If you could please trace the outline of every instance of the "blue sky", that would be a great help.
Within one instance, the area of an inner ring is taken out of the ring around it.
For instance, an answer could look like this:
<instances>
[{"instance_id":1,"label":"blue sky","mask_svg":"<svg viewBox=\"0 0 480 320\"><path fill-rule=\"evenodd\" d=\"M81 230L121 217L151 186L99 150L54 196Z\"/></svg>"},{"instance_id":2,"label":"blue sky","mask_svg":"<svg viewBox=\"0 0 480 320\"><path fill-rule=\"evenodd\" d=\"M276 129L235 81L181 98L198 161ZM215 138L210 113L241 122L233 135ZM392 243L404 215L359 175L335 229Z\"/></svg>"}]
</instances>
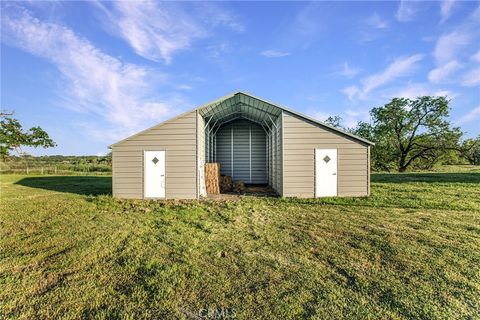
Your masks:
<instances>
[{"instance_id":1,"label":"blue sky","mask_svg":"<svg viewBox=\"0 0 480 320\"><path fill-rule=\"evenodd\" d=\"M58 144L57 148L29 150L32 154L105 154L109 144L185 111L235 91L245 91L292 108L321 120L331 115L340 115L348 127L360 120L369 121L368 110L383 105L395 96L446 95L451 99L451 114L453 122L473 137L480 134L480 2L470 1L407 2L225 2L32 2L1 2L1 109L12 110L26 127L41 125Z\"/></svg>"}]
</instances>

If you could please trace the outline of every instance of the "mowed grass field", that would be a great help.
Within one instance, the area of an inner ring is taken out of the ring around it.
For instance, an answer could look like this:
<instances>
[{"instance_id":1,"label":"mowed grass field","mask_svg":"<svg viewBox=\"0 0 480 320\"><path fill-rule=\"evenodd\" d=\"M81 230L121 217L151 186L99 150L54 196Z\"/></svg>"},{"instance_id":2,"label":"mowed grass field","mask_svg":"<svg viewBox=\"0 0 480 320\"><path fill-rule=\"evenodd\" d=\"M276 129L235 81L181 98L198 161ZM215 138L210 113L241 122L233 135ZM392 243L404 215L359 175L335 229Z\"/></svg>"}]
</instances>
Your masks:
<instances>
[{"instance_id":1,"label":"mowed grass field","mask_svg":"<svg viewBox=\"0 0 480 320\"><path fill-rule=\"evenodd\" d=\"M294 199L244 197L237 202L163 202L113 199L110 194L111 178L103 176L1 176L0 237L0 318L25 319L219 319L223 318L252 319L479 319L480 313L480 170L469 166L460 172L393 174L376 174L372 176L372 196L368 198Z\"/></svg>"}]
</instances>

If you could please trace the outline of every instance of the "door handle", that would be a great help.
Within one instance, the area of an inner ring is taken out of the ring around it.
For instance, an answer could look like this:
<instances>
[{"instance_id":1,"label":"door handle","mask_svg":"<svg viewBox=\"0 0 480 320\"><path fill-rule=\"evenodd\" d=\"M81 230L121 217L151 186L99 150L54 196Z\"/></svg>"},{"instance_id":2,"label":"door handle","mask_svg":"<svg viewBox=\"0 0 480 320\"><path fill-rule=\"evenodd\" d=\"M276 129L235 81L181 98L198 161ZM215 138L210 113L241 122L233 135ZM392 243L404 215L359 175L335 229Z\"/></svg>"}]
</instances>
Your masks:
<instances>
[{"instance_id":1,"label":"door handle","mask_svg":"<svg viewBox=\"0 0 480 320\"><path fill-rule=\"evenodd\" d=\"M334 173L331 175L336 175L338 173Z\"/></svg>"},{"instance_id":2,"label":"door handle","mask_svg":"<svg viewBox=\"0 0 480 320\"><path fill-rule=\"evenodd\" d=\"M164 177L166 175L161 175L161 177Z\"/></svg>"}]
</instances>

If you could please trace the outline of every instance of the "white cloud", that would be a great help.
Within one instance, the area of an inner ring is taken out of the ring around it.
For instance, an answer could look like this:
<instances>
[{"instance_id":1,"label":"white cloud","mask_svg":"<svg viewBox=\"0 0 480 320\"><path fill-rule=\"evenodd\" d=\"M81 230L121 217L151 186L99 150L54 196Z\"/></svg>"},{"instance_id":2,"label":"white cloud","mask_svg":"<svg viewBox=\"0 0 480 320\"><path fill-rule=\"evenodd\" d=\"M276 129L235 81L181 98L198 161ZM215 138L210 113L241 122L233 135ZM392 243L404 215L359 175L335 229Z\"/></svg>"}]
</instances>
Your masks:
<instances>
[{"instance_id":1,"label":"white cloud","mask_svg":"<svg viewBox=\"0 0 480 320\"><path fill-rule=\"evenodd\" d=\"M442 22L446 21L450 16L455 2L454 0L445 0L440 2L441 21Z\"/></svg>"},{"instance_id":2,"label":"white cloud","mask_svg":"<svg viewBox=\"0 0 480 320\"><path fill-rule=\"evenodd\" d=\"M409 74L416 69L419 61L423 59L423 54L416 54L409 56L396 58L384 71L370 76L366 78L362 81L363 85L363 92L364 94L368 93L374 89L385 84L390 82L400 77L405 76Z\"/></svg>"},{"instance_id":3,"label":"white cloud","mask_svg":"<svg viewBox=\"0 0 480 320\"><path fill-rule=\"evenodd\" d=\"M390 63L386 69L378 73L369 76L361 80L361 89L357 86L351 86L344 88L342 92L347 95L350 100L356 98L365 99L367 95L373 90L401 77L406 76L413 72L417 67L419 61L423 59L422 53L409 56L396 58L392 63Z\"/></svg>"},{"instance_id":4,"label":"white cloud","mask_svg":"<svg viewBox=\"0 0 480 320\"><path fill-rule=\"evenodd\" d=\"M478 43L480 34L479 30L480 24L480 7L476 7L478 8L452 30L449 32L441 35L437 40L433 54L436 64L436 68L429 73L429 80L432 82L438 82L446 78L451 78L453 82L464 86L471 87L478 85L480 81L478 62L480 62L480 53L474 44ZM466 69L465 73L461 75L452 74L461 68ZM472 49L477 49L477 52L472 53Z\"/></svg>"},{"instance_id":5,"label":"white cloud","mask_svg":"<svg viewBox=\"0 0 480 320\"><path fill-rule=\"evenodd\" d=\"M474 108L462 117L455 122L458 124L463 124L474 121L475 120L479 118L480 118L480 106L476 106L478 107Z\"/></svg>"},{"instance_id":6,"label":"white cloud","mask_svg":"<svg viewBox=\"0 0 480 320\"><path fill-rule=\"evenodd\" d=\"M360 71L358 68L354 68L349 66L348 62L344 62L342 65L341 70L340 70L336 73L347 78L352 78L356 76Z\"/></svg>"},{"instance_id":7,"label":"white cloud","mask_svg":"<svg viewBox=\"0 0 480 320\"><path fill-rule=\"evenodd\" d=\"M346 96L347 94L348 99L353 101L358 94L359 96L360 90L357 86L353 85L348 87L347 87L341 90Z\"/></svg>"},{"instance_id":8,"label":"white cloud","mask_svg":"<svg viewBox=\"0 0 480 320\"><path fill-rule=\"evenodd\" d=\"M237 33L241 33L245 31L245 27L240 18L236 16L229 11L212 2L200 2L198 3L191 3L188 5L194 5L191 17L195 16L206 25L209 25L213 27L225 27L230 29Z\"/></svg>"},{"instance_id":9,"label":"white cloud","mask_svg":"<svg viewBox=\"0 0 480 320\"><path fill-rule=\"evenodd\" d=\"M326 121L330 115L330 114L320 111L313 111L309 113L310 116L315 119L324 122L322 121Z\"/></svg>"},{"instance_id":10,"label":"white cloud","mask_svg":"<svg viewBox=\"0 0 480 320\"><path fill-rule=\"evenodd\" d=\"M308 113L311 117L320 121L323 122L325 121L331 116L337 115L341 117L341 124L347 128L351 128L355 127L359 121L370 121L369 110L355 109L356 110L351 109L347 109L342 111L337 110L337 114L328 113L326 112L313 110Z\"/></svg>"},{"instance_id":11,"label":"white cloud","mask_svg":"<svg viewBox=\"0 0 480 320\"><path fill-rule=\"evenodd\" d=\"M461 84L464 86L470 87L474 87L480 85L480 67L478 67L470 70L463 76Z\"/></svg>"},{"instance_id":12,"label":"white cloud","mask_svg":"<svg viewBox=\"0 0 480 320\"><path fill-rule=\"evenodd\" d=\"M269 58L273 58L284 57L290 55L290 53L285 51L273 49L268 49L270 50L265 50L259 53L263 56Z\"/></svg>"},{"instance_id":13,"label":"white cloud","mask_svg":"<svg viewBox=\"0 0 480 320\"><path fill-rule=\"evenodd\" d=\"M227 42L220 42L222 43L213 44L211 45L206 48L209 54L209 57L215 59L216 59L222 56L222 54L226 53L231 51L232 49L231 45Z\"/></svg>"},{"instance_id":14,"label":"white cloud","mask_svg":"<svg viewBox=\"0 0 480 320\"><path fill-rule=\"evenodd\" d=\"M406 98L415 99L422 96L446 96L451 99L456 98L457 94L448 90L436 88L427 83L410 83L405 86L400 88L396 88L392 90L390 90L384 95L386 99L390 99L393 97L401 97Z\"/></svg>"},{"instance_id":15,"label":"white cloud","mask_svg":"<svg viewBox=\"0 0 480 320\"><path fill-rule=\"evenodd\" d=\"M181 85L177 85L176 88L180 90L191 90L192 88L193 87L187 84L179 84Z\"/></svg>"},{"instance_id":16,"label":"white cloud","mask_svg":"<svg viewBox=\"0 0 480 320\"><path fill-rule=\"evenodd\" d=\"M109 31L120 36L134 49L137 54L149 60L158 61L162 60L167 64L171 62L174 54L180 51L188 49L195 40L209 36L209 27L224 26L241 33L244 29L242 24L228 12L219 8L216 4L208 3L192 3L186 6L173 2L139 1L116 1L111 3L101 2L95 2L105 15L103 21Z\"/></svg>"},{"instance_id":17,"label":"white cloud","mask_svg":"<svg viewBox=\"0 0 480 320\"><path fill-rule=\"evenodd\" d=\"M457 30L440 36L436 44L434 51L434 56L438 64L450 61L456 58L457 53L463 48L469 44L471 40L471 36L469 32Z\"/></svg>"},{"instance_id":18,"label":"white cloud","mask_svg":"<svg viewBox=\"0 0 480 320\"><path fill-rule=\"evenodd\" d=\"M400 22L405 22L412 21L416 15L418 10L416 1L401 0L399 6L395 15L396 19Z\"/></svg>"},{"instance_id":19,"label":"white cloud","mask_svg":"<svg viewBox=\"0 0 480 320\"><path fill-rule=\"evenodd\" d=\"M476 62L480 62L480 50L478 51L470 57L470 59Z\"/></svg>"},{"instance_id":20,"label":"white cloud","mask_svg":"<svg viewBox=\"0 0 480 320\"><path fill-rule=\"evenodd\" d=\"M62 104L77 111L95 115L104 120L110 125L109 131L98 128L102 136L112 139L126 136L144 127L153 120L157 122L174 112L173 104L182 105L180 100L172 98L162 98L157 94L152 95L153 85L158 85L162 80L162 75L141 66L124 62L103 52L95 47L87 40L80 37L67 27L57 24L41 21L22 8L16 7L2 17L2 40L8 44L22 49L34 55L47 59L58 69L63 78L61 82L61 92Z\"/></svg>"},{"instance_id":21,"label":"white cloud","mask_svg":"<svg viewBox=\"0 0 480 320\"><path fill-rule=\"evenodd\" d=\"M433 83L438 83L440 82L462 67L462 66L458 61L454 60L451 61L445 64L430 71L428 75L428 79Z\"/></svg>"},{"instance_id":22,"label":"white cloud","mask_svg":"<svg viewBox=\"0 0 480 320\"><path fill-rule=\"evenodd\" d=\"M388 28L388 22L380 17L376 12L370 16L366 21L367 25L377 29L383 29Z\"/></svg>"},{"instance_id":23,"label":"white cloud","mask_svg":"<svg viewBox=\"0 0 480 320\"><path fill-rule=\"evenodd\" d=\"M357 110L347 109L344 113L342 117L343 122L344 126L348 128L352 128L356 127L357 123L360 121L369 121L370 117L369 116L369 111L367 110Z\"/></svg>"}]
</instances>

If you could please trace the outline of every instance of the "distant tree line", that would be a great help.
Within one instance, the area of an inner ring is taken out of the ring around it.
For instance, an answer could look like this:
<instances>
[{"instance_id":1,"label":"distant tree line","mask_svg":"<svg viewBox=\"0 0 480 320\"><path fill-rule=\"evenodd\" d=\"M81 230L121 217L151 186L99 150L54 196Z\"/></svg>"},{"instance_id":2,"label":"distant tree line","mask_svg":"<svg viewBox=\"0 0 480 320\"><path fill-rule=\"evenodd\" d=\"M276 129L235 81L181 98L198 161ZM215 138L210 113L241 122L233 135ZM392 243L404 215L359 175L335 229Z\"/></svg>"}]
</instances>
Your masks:
<instances>
[{"instance_id":1,"label":"distant tree line","mask_svg":"<svg viewBox=\"0 0 480 320\"><path fill-rule=\"evenodd\" d=\"M61 155L43 156L34 156L23 154L19 156L15 155L4 158L0 165L0 169L4 172L16 172L20 170L23 172L28 168L32 171L37 169L43 168L50 173L70 171L75 172L111 172L111 152L107 155L103 156L65 156Z\"/></svg>"},{"instance_id":2,"label":"distant tree line","mask_svg":"<svg viewBox=\"0 0 480 320\"><path fill-rule=\"evenodd\" d=\"M383 106L374 108L370 111L371 123L359 122L355 128L342 128L341 123L341 118L337 116L329 117L325 122L331 126L338 127L376 143L371 152L371 165L374 170L385 171L395 170L400 172L404 172L412 168L417 169L430 169L437 164L457 164L467 162L474 165L480 165L480 137L468 139L462 139L463 133L459 128L452 125L449 118L449 100L445 97L422 96L416 99L400 98L395 98Z\"/></svg>"}]
</instances>

